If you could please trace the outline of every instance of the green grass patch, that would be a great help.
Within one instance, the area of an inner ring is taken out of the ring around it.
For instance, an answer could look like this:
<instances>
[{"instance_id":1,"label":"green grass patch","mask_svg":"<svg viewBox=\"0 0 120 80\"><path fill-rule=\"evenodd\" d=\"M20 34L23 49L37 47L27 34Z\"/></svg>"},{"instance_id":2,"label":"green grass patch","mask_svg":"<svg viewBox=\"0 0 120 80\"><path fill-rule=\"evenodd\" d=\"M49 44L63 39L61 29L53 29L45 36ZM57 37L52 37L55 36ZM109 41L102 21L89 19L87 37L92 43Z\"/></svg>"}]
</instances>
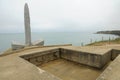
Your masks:
<instances>
[{"instance_id":1,"label":"green grass patch","mask_svg":"<svg viewBox=\"0 0 120 80\"><path fill-rule=\"evenodd\" d=\"M98 46L110 44L120 44L120 38L117 38L113 40L107 40L99 41L88 44L86 45L89 46Z\"/></svg>"}]
</instances>

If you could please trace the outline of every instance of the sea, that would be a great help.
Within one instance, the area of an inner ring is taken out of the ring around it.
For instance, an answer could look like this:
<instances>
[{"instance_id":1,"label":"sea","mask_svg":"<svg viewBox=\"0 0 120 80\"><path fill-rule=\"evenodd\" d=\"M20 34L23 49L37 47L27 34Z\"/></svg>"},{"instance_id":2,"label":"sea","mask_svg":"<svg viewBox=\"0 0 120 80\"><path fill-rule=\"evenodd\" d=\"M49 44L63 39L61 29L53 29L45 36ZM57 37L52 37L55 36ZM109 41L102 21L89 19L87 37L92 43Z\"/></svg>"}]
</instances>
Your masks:
<instances>
[{"instance_id":1,"label":"sea","mask_svg":"<svg viewBox=\"0 0 120 80\"><path fill-rule=\"evenodd\" d=\"M33 32L35 33L31 33L32 37L32 42L39 40L41 40L41 39L45 41L45 45L52 45L67 44L72 44L74 46L79 46L89 44L89 43L103 40L108 40L110 37L110 39L114 39L118 36L113 35L99 34L95 34L91 32L43 32L37 33ZM24 45L25 41L25 34L23 33L0 33L0 53L1 53L10 48L11 48L11 45L12 41L17 41L15 42L23 43Z\"/></svg>"}]
</instances>

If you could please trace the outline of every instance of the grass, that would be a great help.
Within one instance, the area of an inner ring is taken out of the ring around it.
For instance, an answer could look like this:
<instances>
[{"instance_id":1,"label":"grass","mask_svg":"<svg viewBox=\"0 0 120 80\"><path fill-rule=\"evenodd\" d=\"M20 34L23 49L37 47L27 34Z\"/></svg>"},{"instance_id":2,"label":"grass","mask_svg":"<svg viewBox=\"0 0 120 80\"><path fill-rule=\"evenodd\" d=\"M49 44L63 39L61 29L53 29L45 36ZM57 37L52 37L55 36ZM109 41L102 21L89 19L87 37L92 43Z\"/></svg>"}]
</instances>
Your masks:
<instances>
[{"instance_id":1,"label":"grass","mask_svg":"<svg viewBox=\"0 0 120 80\"><path fill-rule=\"evenodd\" d=\"M111 44L120 44L120 38L117 38L113 40L105 40L92 43L86 45L91 46L99 46Z\"/></svg>"}]
</instances>

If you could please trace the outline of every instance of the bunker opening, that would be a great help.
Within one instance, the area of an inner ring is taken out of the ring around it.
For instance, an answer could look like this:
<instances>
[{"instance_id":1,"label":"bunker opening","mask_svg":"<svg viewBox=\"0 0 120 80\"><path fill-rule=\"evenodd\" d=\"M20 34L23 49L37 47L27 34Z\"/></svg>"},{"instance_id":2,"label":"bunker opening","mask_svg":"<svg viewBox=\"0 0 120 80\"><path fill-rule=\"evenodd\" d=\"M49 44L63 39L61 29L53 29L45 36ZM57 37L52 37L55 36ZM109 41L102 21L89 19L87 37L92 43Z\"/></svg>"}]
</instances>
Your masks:
<instances>
[{"instance_id":1,"label":"bunker opening","mask_svg":"<svg viewBox=\"0 0 120 80\"><path fill-rule=\"evenodd\" d=\"M55 49L54 49L46 51L34 53L26 55L22 55L21 57L33 64L40 68L41 69L42 69L50 73L63 80L96 80L96 79L104 70L109 64L111 61L111 51L106 53L107 54L102 55L89 53L77 51L65 49L59 48Z\"/></svg>"}]
</instances>

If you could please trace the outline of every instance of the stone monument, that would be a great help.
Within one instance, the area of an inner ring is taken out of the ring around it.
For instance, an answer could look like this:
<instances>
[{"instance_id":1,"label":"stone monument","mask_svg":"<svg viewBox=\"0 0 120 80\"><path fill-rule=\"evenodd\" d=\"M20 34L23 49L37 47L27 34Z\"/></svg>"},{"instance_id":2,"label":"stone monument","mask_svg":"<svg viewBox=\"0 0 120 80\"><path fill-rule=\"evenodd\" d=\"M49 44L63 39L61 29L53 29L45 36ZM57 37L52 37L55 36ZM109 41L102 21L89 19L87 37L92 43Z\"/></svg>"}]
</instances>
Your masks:
<instances>
[{"instance_id":1,"label":"stone monument","mask_svg":"<svg viewBox=\"0 0 120 80\"><path fill-rule=\"evenodd\" d=\"M29 9L27 4L26 2L24 9L24 19L25 31L25 42L26 46L31 46L31 35L30 22Z\"/></svg>"},{"instance_id":2,"label":"stone monument","mask_svg":"<svg viewBox=\"0 0 120 80\"><path fill-rule=\"evenodd\" d=\"M24 19L25 33L25 45L17 42L12 42L12 50L16 50L21 49L27 46L27 47L30 46L43 46L44 44L44 40L39 40L32 43L31 40L31 34L30 21L29 9L27 3L25 3L24 10Z\"/></svg>"}]
</instances>

